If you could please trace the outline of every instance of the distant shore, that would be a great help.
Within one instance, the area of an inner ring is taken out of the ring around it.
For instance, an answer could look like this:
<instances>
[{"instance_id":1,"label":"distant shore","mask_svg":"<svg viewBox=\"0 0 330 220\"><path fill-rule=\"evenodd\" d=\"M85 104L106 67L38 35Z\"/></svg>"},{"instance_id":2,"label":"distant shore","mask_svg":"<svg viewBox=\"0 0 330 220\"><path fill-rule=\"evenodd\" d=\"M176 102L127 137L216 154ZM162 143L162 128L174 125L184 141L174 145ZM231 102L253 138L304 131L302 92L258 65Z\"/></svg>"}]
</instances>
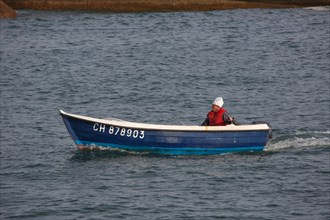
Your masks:
<instances>
[{"instance_id":1,"label":"distant shore","mask_svg":"<svg viewBox=\"0 0 330 220\"><path fill-rule=\"evenodd\" d=\"M156 11L160 12L173 11L199 11L218 10L252 8L291 8L300 7L323 6L330 5L330 0L55 0L0 0L1 7L1 11L10 12L10 7L16 10L21 9L46 10L81 10L100 11L123 12L145 12ZM9 9L2 6L8 4Z\"/></svg>"}]
</instances>

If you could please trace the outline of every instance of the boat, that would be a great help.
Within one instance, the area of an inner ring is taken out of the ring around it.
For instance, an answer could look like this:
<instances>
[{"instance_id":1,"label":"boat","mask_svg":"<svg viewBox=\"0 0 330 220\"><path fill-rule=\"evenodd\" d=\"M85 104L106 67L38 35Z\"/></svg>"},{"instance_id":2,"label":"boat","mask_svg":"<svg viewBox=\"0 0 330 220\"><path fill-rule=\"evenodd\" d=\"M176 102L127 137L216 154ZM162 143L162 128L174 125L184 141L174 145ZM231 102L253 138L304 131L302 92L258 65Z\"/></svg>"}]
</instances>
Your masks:
<instances>
[{"instance_id":1,"label":"boat","mask_svg":"<svg viewBox=\"0 0 330 220\"><path fill-rule=\"evenodd\" d=\"M60 114L69 133L78 148L108 148L114 150L126 151L130 152L172 155L205 155L240 152L252 152L263 151L265 146L271 137L271 127L266 123L262 123L243 125L212 126L184 125L163 125L142 123L130 122L114 118L106 119L102 119L68 113L60 110Z\"/></svg>"}]
</instances>

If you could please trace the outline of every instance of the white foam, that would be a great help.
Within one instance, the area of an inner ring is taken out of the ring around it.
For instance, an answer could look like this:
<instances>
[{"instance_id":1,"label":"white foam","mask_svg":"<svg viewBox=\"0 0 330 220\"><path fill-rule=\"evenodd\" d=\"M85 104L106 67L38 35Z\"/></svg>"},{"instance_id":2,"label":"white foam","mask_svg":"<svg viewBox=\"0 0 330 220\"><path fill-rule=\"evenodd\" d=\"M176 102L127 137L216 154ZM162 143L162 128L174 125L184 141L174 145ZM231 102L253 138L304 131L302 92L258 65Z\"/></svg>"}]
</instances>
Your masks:
<instances>
[{"instance_id":1,"label":"white foam","mask_svg":"<svg viewBox=\"0 0 330 220\"><path fill-rule=\"evenodd\" d=\"M330 10L330 6L317 6L315 7L307 7L304 9L319 11L329 11Z\"/></svg>"},{"instance_id":2,"label":"white foam","mask_svg":"<svg viewBox=\"0 0 330 220\"><path fill-rule=\"evenodd\" d=\"M307 131L309 132L305 131L298 131L294 133L297 135L301 135L316 134L330 134L330 130L326 130L328 131Z\"/></svg>"},{"instance_id":3,"label":"white foam","mask_svg":"<svg viewBox=\"0 0 330 220\"><path fill-rule=\"evenodd\" d=\"M322 137L318 138L314 137L309 137L305 138L301 137L292 137L287 139L278 141L272 141L267 144L265 150L268 151L274 151L289 148L302 148L321 147L330 147L330 139L327 137Z\"/></svg>"},{"instance_id":4,"label":"white foam","mask_svg":"<svg viewBox=\"0 0 330 220\"><path fill-rule=\"evenodd\" d=\"M151 154L148 152L144 152L130 151L123 149L115 148L111 147L107 147L99 146L92 144L94 145L85 146L81 146L77 148L81 150L94 151L108 151L120 153L123 153L135 155L144 155Z\"/></svg>"}]
</instances>

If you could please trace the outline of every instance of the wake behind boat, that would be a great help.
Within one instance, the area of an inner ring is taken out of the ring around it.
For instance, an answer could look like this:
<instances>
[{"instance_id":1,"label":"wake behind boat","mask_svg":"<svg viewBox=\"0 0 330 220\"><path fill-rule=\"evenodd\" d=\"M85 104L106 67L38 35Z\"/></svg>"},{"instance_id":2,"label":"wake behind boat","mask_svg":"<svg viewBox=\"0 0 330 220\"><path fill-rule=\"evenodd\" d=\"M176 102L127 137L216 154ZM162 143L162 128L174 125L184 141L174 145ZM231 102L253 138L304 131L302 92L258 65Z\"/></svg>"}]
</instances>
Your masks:
<instances>
[{"instance_id":1,"label":"wake behind boat","mask_svg":"<svg viewBox=\"0 0 330 220\"><path fill-rule=\"evenodd\" d=\"M146 152L159 154L178 155L202 155L252 151L262 151L270 138L271 127L266 124L241 125L213 126L195 126L173 125L163 125L129 122L116 119L101 119L74 114L70 114L60 110L60 114L70 135L76 144L80 147L86 148L93 147L102 147L137 152Z\"/></svg>"}]
</instances>

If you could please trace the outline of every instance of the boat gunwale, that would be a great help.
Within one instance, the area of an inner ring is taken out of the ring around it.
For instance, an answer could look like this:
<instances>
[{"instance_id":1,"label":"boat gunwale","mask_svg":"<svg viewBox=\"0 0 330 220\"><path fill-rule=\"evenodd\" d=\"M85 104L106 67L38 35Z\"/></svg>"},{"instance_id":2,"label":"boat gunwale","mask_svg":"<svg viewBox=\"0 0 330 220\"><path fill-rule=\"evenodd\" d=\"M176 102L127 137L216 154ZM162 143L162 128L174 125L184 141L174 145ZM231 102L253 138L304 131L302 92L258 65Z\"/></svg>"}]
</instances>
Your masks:
<instances>
[{"instance_id":1,"label":"boat gunwale","mask_svg":"<svg viewBox=\"0 0 330 220\"><path fill-rule=\"evenodd\" d=\"M209 126L187 125L166 125L162 124L158 125L157 124L139 123L126 121L118 119L102 119L86 116L64 112L63 110L58 110L60 111L60 115L70 117L81 120L91 122L103 124L134 129L146 130L163 131L191 132L237 132L260 131L269 131L272 129L266 123L262 124L242 125L233 125L233 124L225 126Z\"/></svg>"}]
</instances>

